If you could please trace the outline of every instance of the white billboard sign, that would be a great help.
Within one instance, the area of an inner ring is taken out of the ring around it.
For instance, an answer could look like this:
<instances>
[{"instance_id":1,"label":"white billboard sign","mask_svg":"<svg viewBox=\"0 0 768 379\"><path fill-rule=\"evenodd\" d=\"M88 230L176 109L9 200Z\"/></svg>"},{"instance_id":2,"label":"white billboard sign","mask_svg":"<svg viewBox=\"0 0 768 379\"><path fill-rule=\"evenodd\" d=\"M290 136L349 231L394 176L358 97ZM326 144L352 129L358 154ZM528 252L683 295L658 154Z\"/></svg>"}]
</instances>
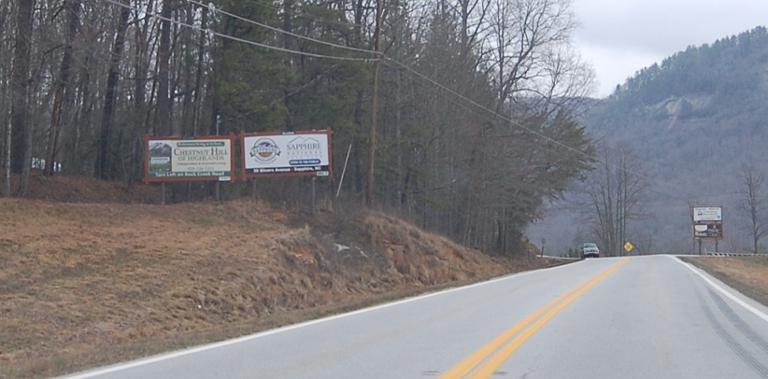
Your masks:
<instances>
[{"instance_id":1,"label":"white billboard sign","mask_svg":"<svg viewBox=\"0 0 768 379\"><path fill-rule=\"evenodd\" d=\"M723 216L722 207L692 207L691 209L693 222L693 234L696 239L723 239Z\"/></svg>"},{"instance_id":2,"label":"white billboard sign","mask_svg":"<svg viewBox=\"0 0 768 379\"><path fill-rule=\"evenodd\" d=\"M722 221L722 207L693 207L693 222L708 221Z\"/></svg>"},{"instance_id":3,"label":"white billboard sign","mask_svg":"<svg viewBox=\"0 0 768 379\"><path fill-rule=\"evenodd\" d=\"M308 175L327 176L331 168L330 131L322 131L299 132L282 134L263 134L243 135L243 165L246 176L273 175Z\"/></svg>"}]
</instances>

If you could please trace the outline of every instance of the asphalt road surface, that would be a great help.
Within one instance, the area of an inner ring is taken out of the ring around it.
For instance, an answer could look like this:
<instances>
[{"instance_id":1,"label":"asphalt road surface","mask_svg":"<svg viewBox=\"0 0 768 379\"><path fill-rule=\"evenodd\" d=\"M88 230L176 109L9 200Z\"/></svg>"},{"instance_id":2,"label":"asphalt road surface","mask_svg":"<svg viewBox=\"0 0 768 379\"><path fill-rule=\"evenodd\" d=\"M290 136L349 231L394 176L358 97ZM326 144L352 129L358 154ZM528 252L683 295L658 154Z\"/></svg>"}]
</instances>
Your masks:
<instances>
[{"instance_id":1,"label":"asphalt road surface","mask_svg":"<svg viewBox=\"0 0 768 379\"><path fill-rule=\"evenodd\" d=\"M279 329L237 339L76 374L80 378L489 378L749 378L768 377L768 319L765 308L669 256L591 259L551 269L535 271Z\"/></svg>"}]
</instances>

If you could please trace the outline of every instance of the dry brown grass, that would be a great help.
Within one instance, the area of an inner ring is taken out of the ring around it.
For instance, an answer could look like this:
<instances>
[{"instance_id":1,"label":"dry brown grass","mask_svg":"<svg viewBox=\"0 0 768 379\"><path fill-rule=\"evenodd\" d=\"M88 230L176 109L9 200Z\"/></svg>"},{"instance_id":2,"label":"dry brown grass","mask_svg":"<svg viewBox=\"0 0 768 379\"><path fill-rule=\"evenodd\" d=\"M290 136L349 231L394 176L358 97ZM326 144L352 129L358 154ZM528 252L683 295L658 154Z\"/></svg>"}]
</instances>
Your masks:
<instances>
[{"instance_id":1,"label":"dry brown grass","mask_svg":"<svg viewBox=\"0 0 768 379\"><path fill-rule=\"evenodd\" d=\"M0 376L25 377L51 375L242 334L429 290L550 264L546 261L493 259L397 219L381 214L340 215L326 212L297 223L297 217L259 202L198 203L163 206L132 204L65 204L31 200L0 199Z\"/></svg>"},{"instance_id":2,"label":"dry brown grass","mask_svg":"<svg viewBox=\"0 0 768 379\"><path fill-rule=\"evenodd\" d=\"M42 175L39 171L33 171L30 180L30 191L27 198L59 202L78 203L142 203L146 204L159 203L161 199L159 185L145 185L141 183L128 184L117 181L101 181L86 177L66 176L59 175L51 177ZM19 183L18 176L13 176L12 181L12 190L17 192Z\"/></svg>"},{"instance_id":3,"label":"dry brown grass","mask_svg":"<svg viewBox=\"0 0 768 379\"><path fill-rule=\"evenodd\" d=\"M685 257L684 260L695 265L711 274L727 284L765 305L768 305L768 256L743 256L741 257Z\"/></svg>"}]
</instances>

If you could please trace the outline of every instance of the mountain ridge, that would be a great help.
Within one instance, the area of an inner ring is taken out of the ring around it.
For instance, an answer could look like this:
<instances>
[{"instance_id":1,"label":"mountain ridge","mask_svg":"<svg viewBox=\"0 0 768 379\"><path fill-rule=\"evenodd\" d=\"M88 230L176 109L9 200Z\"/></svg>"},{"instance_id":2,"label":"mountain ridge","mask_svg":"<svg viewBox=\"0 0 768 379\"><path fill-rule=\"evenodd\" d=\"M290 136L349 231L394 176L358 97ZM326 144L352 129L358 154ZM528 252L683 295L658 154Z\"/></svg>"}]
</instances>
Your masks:
<instances>
[{"instance_id":1,"label":"mountain ridge","mask_svg":"<svg viewBox=\"0 0 768 379\"><path fill-rule=\"evenodd\" d=\"M665 246L668 251L691 250L689 206L694 203L725 206L726 236L720 249L743 250L749 246L743 225L745 216L740 212L739 173L746 165L754 165L759 173L768 174L768 162L761 161L761 154L768 142L768 108L764 105L768 96L768 30L763 26L696 47L692 46L665 59L660 63L641 69L606 98L586 100L582 124L595 142L606 142L612 146L631 149L642 162L651 182L639 212L645 216L652 215L653 223L644 217L631 223L630 237L636 239L643 235L653 235L657 240L645 249ZM589 238L588 224L579 216L571 216L570 221L553 221L550 211L542 222L529 228L530 240L551 239L561 251L575 245L579 239ZM571 229L565 236L550 238L558 234L554 225Z\"/></svg>"}]
</instances>

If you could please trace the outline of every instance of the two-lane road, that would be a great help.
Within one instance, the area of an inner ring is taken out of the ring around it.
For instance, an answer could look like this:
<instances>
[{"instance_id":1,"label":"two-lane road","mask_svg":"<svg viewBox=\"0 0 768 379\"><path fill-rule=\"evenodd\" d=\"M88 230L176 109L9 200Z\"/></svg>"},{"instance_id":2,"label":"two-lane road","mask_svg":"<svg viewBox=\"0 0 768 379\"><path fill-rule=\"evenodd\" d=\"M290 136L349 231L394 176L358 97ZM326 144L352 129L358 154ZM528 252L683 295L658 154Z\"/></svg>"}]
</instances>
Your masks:
<instances>
[{"instance_id":1,"label":"two-lane road","mask_svg":"<svg viewBox=\"0 0 768 379\"><path fill-rule=\"evenodd\" d=\"M551 269L525 273L249 336L233 340L77 374L78 378L421 378L429 377L570 378L768 378L768 320L763 307L712 284L671 256L644 257L592 259Z\"/></svg>"}]
</instances>

